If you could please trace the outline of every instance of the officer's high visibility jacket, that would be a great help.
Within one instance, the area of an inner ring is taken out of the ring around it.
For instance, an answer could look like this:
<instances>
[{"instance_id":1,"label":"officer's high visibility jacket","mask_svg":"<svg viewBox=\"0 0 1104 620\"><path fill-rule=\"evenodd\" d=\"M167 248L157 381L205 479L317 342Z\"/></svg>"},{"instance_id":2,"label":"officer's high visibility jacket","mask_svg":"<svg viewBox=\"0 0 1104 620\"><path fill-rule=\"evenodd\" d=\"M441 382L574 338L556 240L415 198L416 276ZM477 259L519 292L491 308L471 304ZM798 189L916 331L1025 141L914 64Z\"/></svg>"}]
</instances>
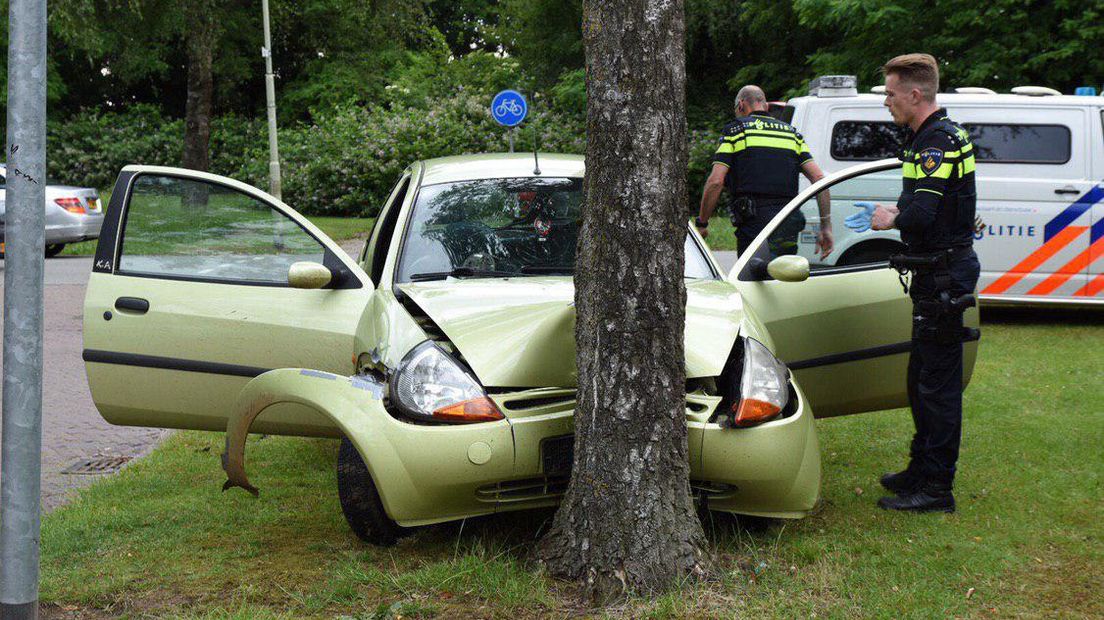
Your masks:
<instances>
[{"instance_id":1,"label":"officer's high visibility jacket","mask_svg":"<svg viewBox=\"0 0 1104 620\"><path fill-rule=\"evenodd\" d=\"M902 239L912 252L929 252L972 244L976 201L974 148L965 129L952 122L944 109L939 109L926 119L910 139L900 156L902 163L903 190L897 204L900 212L894 224L901 232Z\"/></svg>"},{"instance_id":2,"label":"officer's high visibility jacket","mask_svg":"<svg viewBox=\"0 0 1104 620\"><path fill-rule=\"evenodd\" d=\"M719 146L712 160L730 168L726 178L726 187L730 196L749 195L789 198L796 196L798 189L798 175L802 164L812 158L809 149L801 135L790 125L761 112L739 118L724 127Z\"/></svg>"}]
</instances>

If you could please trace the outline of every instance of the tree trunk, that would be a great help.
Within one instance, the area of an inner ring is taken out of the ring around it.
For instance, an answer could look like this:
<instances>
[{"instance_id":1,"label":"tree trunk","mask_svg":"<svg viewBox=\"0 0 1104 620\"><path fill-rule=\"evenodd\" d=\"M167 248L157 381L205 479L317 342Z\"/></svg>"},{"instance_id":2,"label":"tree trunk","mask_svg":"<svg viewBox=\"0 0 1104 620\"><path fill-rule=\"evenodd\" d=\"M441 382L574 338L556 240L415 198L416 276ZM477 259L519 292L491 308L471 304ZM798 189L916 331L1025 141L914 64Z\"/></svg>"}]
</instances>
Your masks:
<instances>
[{"instance_id":1,"label":"tree trunk","mask_svg":"<svg viewBox=\"0 0 1104 620\"><path fill-rule=\"evenodd\" d=\"M684 324L685 320L684 241L686 236L685 177L687 162L683 1L679 0L587 0L583 23L586 53L588 106L585 192L586 204L578 249L576 277L578 400L575 416L575 452L573 472L567 493L541 550L542 559L554 575L584 580L590 600L604 605L628 592L652 592L668 588L680 577L700 571L702 531L690 493L685 398Z\"/></svg>"},{"instance_id":2,"label":"tree trunk","mask_svg":"<svg viewBox=\"0 0 1104 620\"><path fill-rule=\"evenodd\" d=\"M215 9L208 0L192 0L184 8L186 25L185 40L187 63L187 84L184 145L182 163L183 168L207 171L210 163L209 148L213 94L213 58L217 35L215 20Z\"/></svg>"}]
</instances>

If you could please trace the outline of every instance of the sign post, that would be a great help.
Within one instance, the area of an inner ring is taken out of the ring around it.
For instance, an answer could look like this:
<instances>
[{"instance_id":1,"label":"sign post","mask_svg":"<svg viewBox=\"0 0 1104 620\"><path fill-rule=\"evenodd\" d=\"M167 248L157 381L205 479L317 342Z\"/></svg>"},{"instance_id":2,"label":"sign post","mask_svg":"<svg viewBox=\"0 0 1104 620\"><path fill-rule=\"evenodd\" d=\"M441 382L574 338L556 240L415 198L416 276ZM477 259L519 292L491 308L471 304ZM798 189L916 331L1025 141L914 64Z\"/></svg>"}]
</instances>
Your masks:
<instances>
[{"instance_id":1,"label":"sign post","mask_svg":"<svg viewBox=\"0 0 1104 620\"><path fill-rule=\"evenodd\" d=\"M490 110L494 120L508 129L509 152L514 153L514 128L526 118L528 111L528 105L524 96L516 90L508 89L500 92L493 98Z\"/></svg>"},{"instance_id":2,"label":"sign post","mask_svg":"<svg viewBox=\"0 0 1104 620\"><path fill-rule=\"evenodd\" d=\"M9 7L7 129L7 198L4 283L4 319L2 420L2 463L0 467L0 620L18 620L38 618L41 429L43 350L43 293L45 217L45 170L47 10L45 0L10 0Z\"/></svg>"}]
</instances>

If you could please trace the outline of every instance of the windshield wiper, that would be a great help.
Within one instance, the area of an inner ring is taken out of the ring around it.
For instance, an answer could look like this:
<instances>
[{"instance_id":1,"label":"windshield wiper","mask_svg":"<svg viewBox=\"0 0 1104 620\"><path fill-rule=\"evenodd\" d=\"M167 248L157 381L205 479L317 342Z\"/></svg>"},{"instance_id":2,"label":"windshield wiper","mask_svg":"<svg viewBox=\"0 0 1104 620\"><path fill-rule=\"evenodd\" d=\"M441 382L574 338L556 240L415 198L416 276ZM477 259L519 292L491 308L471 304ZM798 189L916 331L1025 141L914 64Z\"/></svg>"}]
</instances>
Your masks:
<instances>
[{"instance_id":1,"label":"windshield wiper","mask_svg":"<svg viewBox=\"0 0 1104 620\"><path fill-rule=\"evenodd\" d=\"M477 269L468 267L457 267L450 271L420 273L412 275L410 281L423 281L444 279L450 277L513 277L519 275L515 272L493 270Z\"/></svg>"},{"instance_id":2,"label":"windshield wiper","mask_svg":"<svg viewBox=\"0 0 1104 620\"><path fill-rule=\"evenodd\" d=\"M528 274L548 273L557 274L573 274L575 271L575 267L571 265L527 265L521 267L520 272Z\"/></svg>"}]
</instances>

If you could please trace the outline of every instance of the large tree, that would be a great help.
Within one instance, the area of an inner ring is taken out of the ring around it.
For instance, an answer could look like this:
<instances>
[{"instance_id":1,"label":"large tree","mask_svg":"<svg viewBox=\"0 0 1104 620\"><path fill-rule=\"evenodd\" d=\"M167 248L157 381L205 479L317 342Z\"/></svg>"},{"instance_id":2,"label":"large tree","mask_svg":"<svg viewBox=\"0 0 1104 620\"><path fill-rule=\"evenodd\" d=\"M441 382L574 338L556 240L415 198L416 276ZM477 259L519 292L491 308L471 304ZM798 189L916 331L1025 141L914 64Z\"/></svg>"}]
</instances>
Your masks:
<instances>
[{"instance_id":1,"label":"large tree","mask_svg":"<svg viewBox=\"0 0 1104 620\"><path fill-rule=\"evenodd\" d=\"M583 22L588 94L585 192L586 203L578 249L576 278L578 397L575 419L575 455L570 485L542 549L542 558L555 575L584 580L592 602L605 603L628 591L649 592L667 588L680 578L699 569L702 530L691 498L685 408L684 326L686 294L684 280L686 133L684 22L682 0L587 0Z\"/></svg>"}]
</instances>

